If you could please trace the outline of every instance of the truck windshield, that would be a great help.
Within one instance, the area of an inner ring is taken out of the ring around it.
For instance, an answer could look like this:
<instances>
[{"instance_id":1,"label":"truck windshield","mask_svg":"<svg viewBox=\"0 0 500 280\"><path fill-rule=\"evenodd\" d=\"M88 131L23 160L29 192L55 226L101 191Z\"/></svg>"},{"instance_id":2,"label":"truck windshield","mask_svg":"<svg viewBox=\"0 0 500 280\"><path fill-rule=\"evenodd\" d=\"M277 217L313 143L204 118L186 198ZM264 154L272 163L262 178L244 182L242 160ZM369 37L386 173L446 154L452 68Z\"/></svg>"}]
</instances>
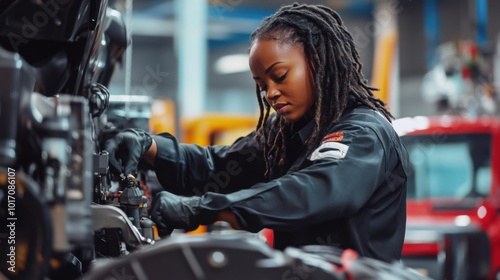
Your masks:
<instances>
[{"instance_id":1,"label":"truck windshield","mask_svg":"<svg viewBox=\"0 0 500 280\"><path fill-rule=\"evenodd\" d=\"M431 135L409 135L401 137L409 153L412 169L408 183L408 199L450 198L455 199L482 197L488 196L491 185L491 136L487 134L435 134Z\"/></svg>"}]
</instances>

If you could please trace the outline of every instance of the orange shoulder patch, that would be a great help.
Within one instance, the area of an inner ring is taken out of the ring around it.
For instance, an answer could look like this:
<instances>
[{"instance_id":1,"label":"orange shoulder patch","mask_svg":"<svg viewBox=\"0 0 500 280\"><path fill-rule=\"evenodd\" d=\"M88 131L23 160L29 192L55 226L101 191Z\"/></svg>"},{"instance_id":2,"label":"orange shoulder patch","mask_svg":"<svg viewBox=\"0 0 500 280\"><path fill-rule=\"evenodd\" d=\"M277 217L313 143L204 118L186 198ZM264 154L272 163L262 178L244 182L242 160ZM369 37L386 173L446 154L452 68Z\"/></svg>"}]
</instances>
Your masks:
<instances>
[{"instance_id":1,"label":"orange shoulder patch","mask_svg":"<svg viewBox=\"0 0 500 280\"><path fill-rule=\"evenodd\" d=\"M323 138L322 143L329 142L338 142L342 140L343 138L343 131L338 131L327 135Z\"/></svg>"}]
</instances>

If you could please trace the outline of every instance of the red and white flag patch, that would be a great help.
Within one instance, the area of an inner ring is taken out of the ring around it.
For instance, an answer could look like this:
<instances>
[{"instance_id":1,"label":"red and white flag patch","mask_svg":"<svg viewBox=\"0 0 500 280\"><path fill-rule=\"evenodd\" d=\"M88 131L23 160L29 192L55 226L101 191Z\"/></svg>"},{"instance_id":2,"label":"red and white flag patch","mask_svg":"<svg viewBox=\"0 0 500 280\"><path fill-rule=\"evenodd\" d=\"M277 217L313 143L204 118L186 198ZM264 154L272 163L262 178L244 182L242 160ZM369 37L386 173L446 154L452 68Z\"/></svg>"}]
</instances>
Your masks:
<instances>
[{"instance_id":1,"label":"red and white flag patch","mask_svg":"<svg viewBox=\"0 0 500 280\"><path fill-rule=\"evenodd\" d=\"M322 143L329 142L340 142L343 138L344 131L338 131L327 135L323 138Z\"/></svg>"}]
</instances>

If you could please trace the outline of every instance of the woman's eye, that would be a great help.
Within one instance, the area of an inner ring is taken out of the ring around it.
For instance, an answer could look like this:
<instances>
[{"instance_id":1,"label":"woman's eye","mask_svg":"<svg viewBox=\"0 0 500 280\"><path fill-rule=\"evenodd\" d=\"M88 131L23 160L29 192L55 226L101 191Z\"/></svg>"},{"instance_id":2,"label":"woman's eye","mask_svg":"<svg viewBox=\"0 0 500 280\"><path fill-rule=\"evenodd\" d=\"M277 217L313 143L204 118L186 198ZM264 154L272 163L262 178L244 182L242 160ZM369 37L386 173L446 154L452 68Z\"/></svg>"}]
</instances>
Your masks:
<instances>
[{"instance_id":1,"label":"woman's eye","mask_svg":"<svg viewBox=\"0 0 500 280\"><path fill-rule=\"evenodd\" d=\"M286 77L288 72L286 72L286 73L278 78L275 79L276 82L282 82Z\"/></svg>"}]
</instances>

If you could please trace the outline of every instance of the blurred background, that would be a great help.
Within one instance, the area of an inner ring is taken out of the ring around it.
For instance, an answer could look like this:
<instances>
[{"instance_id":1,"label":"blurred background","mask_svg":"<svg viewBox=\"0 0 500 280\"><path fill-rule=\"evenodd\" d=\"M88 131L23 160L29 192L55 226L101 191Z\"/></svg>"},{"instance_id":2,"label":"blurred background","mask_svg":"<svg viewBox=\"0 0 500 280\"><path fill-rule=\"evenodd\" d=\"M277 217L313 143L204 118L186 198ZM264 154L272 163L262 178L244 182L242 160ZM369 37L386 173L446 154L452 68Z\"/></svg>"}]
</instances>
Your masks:
<instances>
[{"instance_id":1,"label":"blurred background","mask_svg":"<svg viewBox=\"0 0 500 280\"><path fill-rule=\"evenodd\" d=\"M154 106L160 102L153 102L153 112L163 116L163 130L169 130L174 133L184 129L181 120L193 120L213 113L236 116L257 116L258 112L254 84L248 66L249 35L259 24L262 19L276 11L281 5L290 4L295 1L261 0L125 0L114 3L123 12L130 29L131 44L110 85L110 92L114 95L138 95L168 103L160 109ZM419 115L429 116L443 113L459 96L450 92L459 91L457 81L464 87L463 77L467 77L460 64L477 64L486 83L493 85L497 43L500 29L500 18L494 14L500 11L500 0L332 0L312 1L308 0L303 3L328 5L339 12L356 42L363 64L365 76L372 85L382 90L377 94L388 103L393 114L398 118ZM450 84L444 85L447 93L439 92L439 71L434 71L437 65L444 66L445 77L456 85L450 90ZM427 93L423 92L425 76L427 81Z\"/></svg>"}]
</instances>

